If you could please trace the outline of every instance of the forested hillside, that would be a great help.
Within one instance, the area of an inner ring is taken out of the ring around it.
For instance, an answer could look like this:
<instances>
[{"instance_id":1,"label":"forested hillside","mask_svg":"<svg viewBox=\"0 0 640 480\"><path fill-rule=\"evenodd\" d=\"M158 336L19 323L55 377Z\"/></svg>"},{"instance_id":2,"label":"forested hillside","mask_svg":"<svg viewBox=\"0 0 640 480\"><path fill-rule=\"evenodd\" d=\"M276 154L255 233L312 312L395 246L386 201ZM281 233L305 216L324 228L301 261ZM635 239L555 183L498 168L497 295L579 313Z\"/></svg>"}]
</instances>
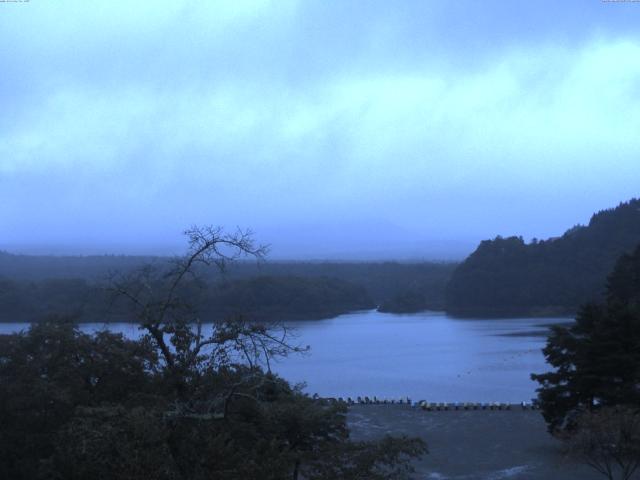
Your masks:
<instances>
[{"instance_id":1,"label":"forested hillside","mask_svg":"<svg viewBox=\"0 0 640 480\"><path fill-rule=\"evenodd\" d=\"M353 310L373 308L377 305L386 305L388 311L406 311L408 306L397 302L408 296L412 299L411 310L443 308L445 286L456 264L450 263L423 262L409 263L383 262L362 263L348 262L272 262L238 261L228 265L222 273L218 269L203 270L198 273L206 285L198 291L202 311L210 318L232 313L245 313L264 319L306 319L330 317ZM169 265L167 257L89 256L68 256L64 257L15 255L0 251L0 321L27 321L41 317L46 311L61 314L79 314L79 321L101 321L105 319L122 319L124 313L116 306L110 305L108 295L104 290L111 272L129 273L148 263L161 270Z\"/></svg>"},{"instance_id":2,"label":"forested hillside","mask_svg":"<svg viewBox=\"0 0 640 480\"><path fill-rule=\"evenodd\" d=\"M577 226L568 230L561 237L527 243L520 237L498 238L481 242L478 248L455 270L447 287L447 309L450 313L463 316L482 315L487 316L573 314L582 303L601 300L604 294L606 278L620 256L633 250L640 242L640 199L633 199L612 209L604 210L594 214L587 226Z\"/></svg>"},{"instance_id":3,"label":"forested hillside","mask_svg":"<svg viewBox=\"0 0 640 480\"><path fill-rule=\"evenodd\" d=\"M194 282L181 294L196 307L203 321L220 320L228 316L241 315L253 320L264 321L296 319L300 320L326 318L353 311L374 308L375 304L364 288L341 280L323 277L313 278L264 276L242 280L223 280L211 283ZM0 322L38 321L52 314L75 317L80 322L134 321L121 301L112 301L112 296L106 284L93 283L83 279L50 279L37 282L0 280Z\"/></svg>"}]
</instances>

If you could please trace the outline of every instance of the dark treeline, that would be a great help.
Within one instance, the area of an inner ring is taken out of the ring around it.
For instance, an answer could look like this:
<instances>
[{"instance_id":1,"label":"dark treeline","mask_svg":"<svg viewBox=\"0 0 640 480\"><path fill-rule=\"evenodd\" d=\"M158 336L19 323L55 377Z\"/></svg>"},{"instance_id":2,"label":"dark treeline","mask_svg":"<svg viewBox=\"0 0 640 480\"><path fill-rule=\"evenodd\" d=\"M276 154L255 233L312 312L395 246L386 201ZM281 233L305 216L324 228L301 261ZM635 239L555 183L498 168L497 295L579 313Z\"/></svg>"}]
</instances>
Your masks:
<instances>
[{"instance_id":1,"label":"dark treeline","mask_svg":"<svg viewBox=\"0 0 640 480\"><path fill-rule=\"evenodd\" d=\"M229 279L265 276L324 277L335 278L363 286L377 304L389 301L397 295L407 291L424 293L427 302L444 304L444 287L457 264L450 262L349 262L311 261L270 261L257 263L252 261L238 261L226 266L223 276ZM41 256L17 255L0 251L0 278L35 281L51 279L84 279L91 282L102 281L113 271L126 272L147 264L162 265L167 261L167 257L109 255L95 256ZM209 273L215 280L219 278L219 272Z\"/></svg>"},{"instance_id":2,"label":"dark treeline","mask_svg":"<svg viewBox=\"0 0 640 480\"><path fill-rule=\"evenodd\" d=\"M262 276L239 280L218 282L208 289L203 298L202 311L210 312L218 318L241 314L262 320L279 320L328 318L350 311L370 309L376 307L366 290L362 287L342 280L325 277L310 278L289 276L273 277Z\"/></svg>"},{"instance_id":3,"label":"dark treeline","mask_svg":"<svg viewBox=\"0 0 640 480\"><path fill-rule=\"evenodd\" d=\"M531 378L539 383L537 402L547 423L549 432L565 443L565 455L577 458L609 480L638 478L634 474L640 467L640 340L640 244L632 253L623 255L617 262L606 283L606 293L602 302L582 304L572 326L560 325L553 327L543 352L552 370L537 374L531 374Z\"/></svg>"},{"instance_id":4,"label":"dark treeline","mask_svg":"<svg viewBox=\"0 0 640 480\"><path fill-rule=\"evenodd\" d=\"M414 311L443 308L445 286L455 265L448 263L399 263L391 262L369 263L307 262L235 262L226 266L223 273L215 269L201 272L201 283L191 291L191 301L197 302L204 321L215 320L224 316L241 312L258 320L327 318L351 311L374 308L381 304L384 311ZM120 321L127 320L125 311L116 303L112 303L109 293L103 289L111 272L131 272L145 263L150 263L159 269L169 268L168 258L158 257L96 256L76 257L32 256L0 253L0 321L34 321L52 312L63 315L73 315L81 321Z\"/></svg>"},{"instance_id":5,"label":"dark treeline","mask_svg":"<svg viewBox=\"0 0 640 480\"><path fill-rule=\"evenodd\" d=\"M268 262L260 265L237 262L228 269L228 275L240 277L256 276L256 269L267 275L281 276L322 277L336 278L363 287L377 305L383 306L393 302L399 296L416 293L421 297L422 307L417 310L429 308L435 310L444 308L445 291L446 285L457 264L450 262L319 262Z\"/></svg>"},{"instance_id":6,"label":"dark treeline","mask_svg":"<svg viewBox=\"0 0 640 480\"><path fill-rule=\"evenodd\" d=\"M126 272L150 263L157 263L163 261L161 257L143 256L107 255L73 256L33 255L21 255L0 251L0 277L18 280L39 281L49 279L82 279L89 280L104 279L111 271Z\"/></svg>"},{"instance_id":7,"label":"dark treeline","mask_svg":"<svg viewBox=\"0 0 640 480\"><path fill-rule=\"evenodd\" d=\"M375 308L374 304L365 289L341 280L324 277L311 278L262 276L248 279L224 280L210 283L194 282L181 294L197 307L202 321L218 321L230 315L241 314L258 321L297 319L301 320L327 318L351 311ZM91 322L131 321L127 310L119 299L114 300L112 294L103 284L93 283L83 279L51 279L38 282L5 280L0 280L0 321L8 322L25 321L37 321L52 313L75 317L78 321Z\"/></svg>"},{"instance_id":8,"label":"dark treeline","mask_svg":"<svg viewBox=\"0 0 640 480\"><path fill-rule=\"evenodd\" d=\"M607 281L605 300L601 303L588 303L580 307L575 323L569 327L563 326L553 327L544 352L549 364L556 368L553 372L532 375L533 379L540 383L539 396L545 418L551 431L563 428L571 428L577 413L604 407L624 405L640 406L640 392L638 388L640 378L640 244L632 254L623 255L617 262Z\"/></svg>"},{"instance_id":9,"label":"dark treeline","mask_svg":"<svg viewBox=\"0 0 640 480\"><path fill-rule=\"evenodd\" d=\"M378 310L385 313L413 313L428 310L444 310L444 299L438 284L432 287L424 290L418 289L409 289L398 292L389 299L385 301L379 306Z\"/></svg>"},{"instance_id":10,"label":"dark treeline","mask_svg":"<svg viewBox=\"0 0 640 480\"><path fill-rule=\"evenodd\" d=\"M613 267L618 257L631 251L640 241L640 200L634 199L611 209L601 211L593 215L588 225L573 227L560 237L547 240L534 240L528 244L520 237L498 238L485 241L455 270L447 287L447 310L452 314L494 316L574 314L581 304L602 299L605 292L606 277Z\"/></svg>"},{"instance_id":11,"label":"dark treeline","mask_svg":"<svg viewBox=\"0 0 640 480\"><path fill-rule=\"evenodd\" d=\"M324 318L355 310L378 307L381 311L399 313L445 309L450 313L463 316L501 316L573 314L585 302L602 300L606 276L619 256L632 250L640 241L640 200L634 199L615 208L595 213L587 226L575 226L560 237L527 243L519 236L484 241L462 264L429 262L411 263L385 262L236 262L227 266L223 273L216 271L201 275L205 284L198 296L205 321L242 310L261 320ZM117 305L111 305L109 318L105 316L109 299L101 287L111 271L129 272L144 264L150 263L161 269L169 265L167 257L102 256L64 257L15 255L0 252L0 321L22 321L36 319L44 313L78 314L85 321L123 320Z\"/></svg>"}]
</instances>

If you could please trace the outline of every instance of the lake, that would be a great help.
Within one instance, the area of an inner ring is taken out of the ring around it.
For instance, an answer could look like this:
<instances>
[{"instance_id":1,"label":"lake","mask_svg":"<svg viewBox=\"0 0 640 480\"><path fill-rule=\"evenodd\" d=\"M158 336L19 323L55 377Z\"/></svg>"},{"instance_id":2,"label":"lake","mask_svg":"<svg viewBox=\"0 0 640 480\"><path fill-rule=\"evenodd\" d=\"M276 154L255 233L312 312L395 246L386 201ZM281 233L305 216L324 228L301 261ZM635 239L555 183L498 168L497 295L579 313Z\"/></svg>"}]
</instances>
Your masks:
<instances>
[{"instance_id":1,"label":"lake","mask_svg":"<svg viewBox=\"0 0 640 480\"><path fill-rule=\"evenodd\" d=\"M380 398L410 397L414 401L420 399L437 402L511 402L530 401L535 395L536 384L528 378L532 372L539 373L549 370L541 351L546 339L541 333L547 324L572 322L567 318L467 319L457 319L440 312L426 312L415 314L391 314L374 311L362 311L324 320L287 322L288 326L295 328L295 343L312 347L308 354L291 356L272 365L273 369L291 382L307 382L307 392L329 397L376 396ZM140 334L134 324L109 324L111 330L122 332L131 338ZM27 328L25 324L0 324L0 334ZM92 331L103 328L104 324L83 324L83 330Z\"/></svg>"}]
</instances>

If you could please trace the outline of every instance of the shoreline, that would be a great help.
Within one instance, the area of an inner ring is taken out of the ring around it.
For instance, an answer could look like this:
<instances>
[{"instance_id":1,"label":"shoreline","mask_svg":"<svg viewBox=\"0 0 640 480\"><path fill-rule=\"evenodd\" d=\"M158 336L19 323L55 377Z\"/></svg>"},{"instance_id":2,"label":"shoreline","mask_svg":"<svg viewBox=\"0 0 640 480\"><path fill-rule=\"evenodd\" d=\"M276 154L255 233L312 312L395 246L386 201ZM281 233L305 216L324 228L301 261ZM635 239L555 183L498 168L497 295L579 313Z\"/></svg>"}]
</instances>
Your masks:
<instances>
[{"instance_id":1,"label":"shoreline","mask_svg":"<svg viewBox=\"0 0 640 480\"><path fill-rule=\"evenodd\" d=\"M399 435L418 436L427 443L429 453L413 463L416 470L413 479L454 480L490 480L513 479L542 480L554 479L573 480L595 480L602 477L587 466L564 454L561 443L548 434L540 411L515 408L508 410L453 410L426 411L408 405L386 404L382 405L353 405L348 408L347 419L353 440L371 440L387 435Z\"/></svg>"}]
</instances>

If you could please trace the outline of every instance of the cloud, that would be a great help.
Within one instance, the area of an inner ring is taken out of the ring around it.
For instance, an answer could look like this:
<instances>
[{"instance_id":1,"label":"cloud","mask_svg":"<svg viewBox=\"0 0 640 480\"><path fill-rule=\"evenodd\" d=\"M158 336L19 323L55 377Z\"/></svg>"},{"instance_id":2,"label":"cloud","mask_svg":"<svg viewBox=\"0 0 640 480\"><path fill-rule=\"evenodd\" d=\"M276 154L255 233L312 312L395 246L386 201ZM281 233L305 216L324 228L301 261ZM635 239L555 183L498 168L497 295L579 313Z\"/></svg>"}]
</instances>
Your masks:
<instances>
[{"instance_id":1,"label":"cloud","mask_svg":"<svg viewBox=\"0 0 640 480\"><path fill-rule=\"evenodd\" d=\"M8 66L4 82L7 109L0 116L0 201L9 206L0 216L12 242L19 243L33 223L56 224L56 239L73 242L76 224L86 225L92 239L157 237L215 216L215 222L256 226L317 224L330 230L350 222L381 225L424 240L465 235L477 239L497 233L554 234L575 217L634 195L637 187L640 120L640 40L636 35L594 31L571 42L558 43L554 27L510 42L500 41L472 59L458 43L441 36L445 47L425 53L420 40L412 50L406 31L416 28L405 11L392 14L377 4L348 30L344 18L318 5L262 1L205 6L179 1L151 13L145 4L131 5L123 20L123 4L107 3L98 10L83 3L68 12L64 22L52 22L59 14L52 8L19 11L22 19L2 33L17 49L1 56ZM443 35L438 26L445 11L413 12L434 29L417 40ZM540 209L541 198L550 203L568 196L567 209ZM24 28L28 14L33 27Z\"/></svg>"}]
</instances>

